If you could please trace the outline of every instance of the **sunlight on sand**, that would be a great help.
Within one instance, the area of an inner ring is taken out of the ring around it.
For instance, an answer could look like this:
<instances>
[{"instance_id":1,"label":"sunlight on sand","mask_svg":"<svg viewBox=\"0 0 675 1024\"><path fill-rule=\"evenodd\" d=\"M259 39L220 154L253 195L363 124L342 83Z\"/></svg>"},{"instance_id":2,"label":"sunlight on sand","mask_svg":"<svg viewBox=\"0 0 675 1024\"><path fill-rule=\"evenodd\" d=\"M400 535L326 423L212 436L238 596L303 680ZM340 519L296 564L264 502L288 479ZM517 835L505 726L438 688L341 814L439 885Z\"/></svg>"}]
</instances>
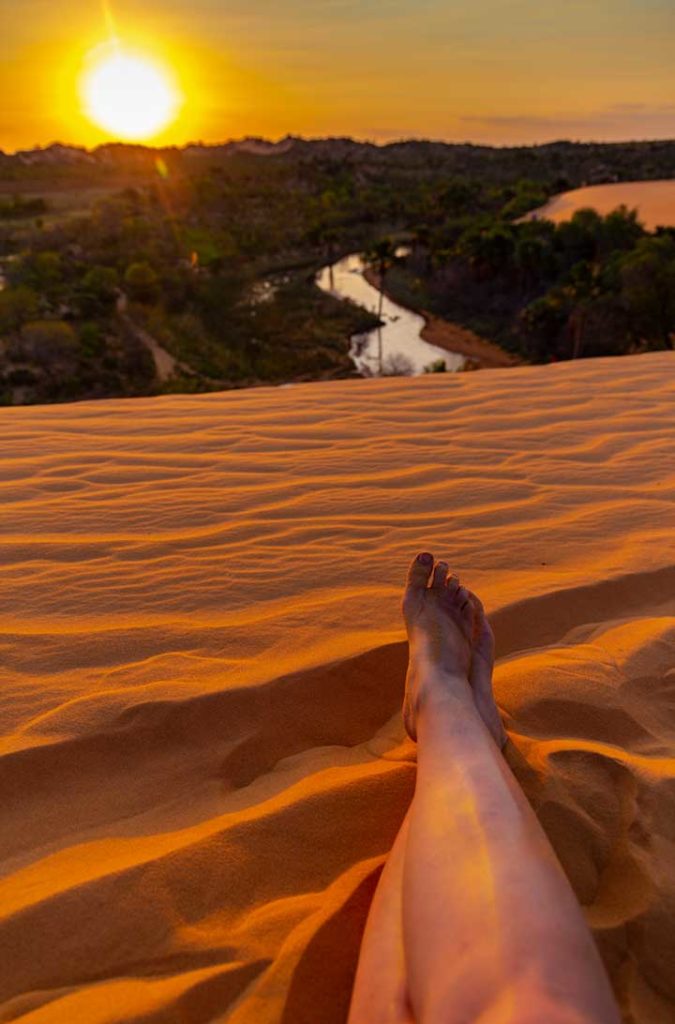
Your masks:
<instances>
[{"instance_id":1,"label":"sunlight on sand","mask_svg":"<svg viewBox=\"0 0 675 1024\"><path fill-rule=\"evenodd\" d=\"M422 547L444 557L484 597L499 642L496 689L513 741L509 756L585 908L626 1014L638 1024L671 1020L675 1011L673 948L675 782L673 513L675 434L672 417L675 353L420 378L350 381L228 393L0 409L0 433L8 449L2 472L3 678L0 770L3 817L0 893L0 1018L42 1024L144 1020L226 1021L230 1024L344 1024L361 932L377 875L413 793L415 752L399 721L406 658L398 604L407 562Z\"/></svg>"},{"instance_id":2,"label":"sunlight on sand","mask_svg":"<svg viewBox=\"0 0 675 1024\"><path fill-rule=\"evenodd\" d=\"M649 231L661 226L675 226L675 180L662 181L630 182L590 186L566 192L554 197L544 206L527 215L524 219L548 219L558 223L570 219L578 209L592 208L602 215L606 215L622 205L638 211L639 219Z\"/></svg>"}]
</instances>

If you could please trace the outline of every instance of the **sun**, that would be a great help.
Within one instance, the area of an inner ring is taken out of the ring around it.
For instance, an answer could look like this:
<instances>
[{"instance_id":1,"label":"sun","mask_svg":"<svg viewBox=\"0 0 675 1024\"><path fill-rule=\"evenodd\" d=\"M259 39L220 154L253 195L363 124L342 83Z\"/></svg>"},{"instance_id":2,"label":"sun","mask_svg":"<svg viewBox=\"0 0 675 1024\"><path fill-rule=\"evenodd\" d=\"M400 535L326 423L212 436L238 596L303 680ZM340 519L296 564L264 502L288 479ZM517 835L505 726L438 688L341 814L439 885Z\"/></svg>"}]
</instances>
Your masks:
<instances>
[{"instance_id":1,"label":"sun","mask_svg":"<svg viewBox=\"0 0 675 1024\"><path fill-rule=\"evenodd\" d=\"M170 125L176 118L181 102L180 92L169 69L145 54L123 48L117 43L98 48L91 56L80 80L80 93L84 112L91 121L117 138L129 140L148 140Z\"/></svg>"}]
</instances>

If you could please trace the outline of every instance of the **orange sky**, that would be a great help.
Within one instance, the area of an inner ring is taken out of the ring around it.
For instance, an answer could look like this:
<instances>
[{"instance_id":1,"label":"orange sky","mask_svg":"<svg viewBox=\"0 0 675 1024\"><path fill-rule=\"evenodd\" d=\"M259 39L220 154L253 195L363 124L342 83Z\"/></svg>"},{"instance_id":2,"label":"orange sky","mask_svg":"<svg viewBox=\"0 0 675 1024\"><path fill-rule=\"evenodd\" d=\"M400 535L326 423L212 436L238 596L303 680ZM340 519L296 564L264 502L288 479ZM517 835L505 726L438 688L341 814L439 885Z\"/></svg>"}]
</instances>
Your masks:
<instances>
[{"instance_id":1,"label":"orange sky","mask_svg":"<svg viewBox=\"0 0 675 1024\"><path fill-rule=\"evenodd\" d=\"M278 137L288 133L309 135L344 134L377 140L416 136L508 144L566 138L626 139L675 136L675 6L671 0L573 0L552 7L530 0L360 0L189 0L111 0L113 23L120 39L170 64L180 81L186 100L179 119L152 142L177 144L199 139L211 142L249 134ZM78 106L77 79L86 53L109 36L111 20L102 5L81 0L24 0L3 10L0 43L0 147L6 151L55 141L93 145L111 138L87 121Z\"/></svg>"}]
</instances>

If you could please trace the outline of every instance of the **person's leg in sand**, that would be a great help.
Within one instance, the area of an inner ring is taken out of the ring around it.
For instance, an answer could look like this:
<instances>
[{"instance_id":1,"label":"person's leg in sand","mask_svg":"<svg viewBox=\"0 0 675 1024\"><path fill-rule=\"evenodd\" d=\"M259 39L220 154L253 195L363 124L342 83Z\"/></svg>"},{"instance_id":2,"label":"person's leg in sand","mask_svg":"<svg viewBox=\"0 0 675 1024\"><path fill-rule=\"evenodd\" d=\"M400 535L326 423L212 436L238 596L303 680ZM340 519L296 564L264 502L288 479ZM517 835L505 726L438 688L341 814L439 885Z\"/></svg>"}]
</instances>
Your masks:
<instances>
[{"instance_id":1,"label":"person's leg in sand","mask_svg":"<svg viewBox=\"0 0 675 1024\"><path fill-rule=\"evenodd\" d=\"M403 944L402 913L402 885L405 844L409 818L407 814L384 867L371 907L358 965L351 1019L378 1024L414 1024L408 993ZM472 594L475 610L471 664L469 680L477 709L500 749L504 747L507 737L492 691L492 679L494 664L494 637L480 601Z\"/></svg>"},{"instance_id":2,"label":"person's leg in sand","mask_svg":"<svg viewBox=\"0 0 675 1024\"><path fill-rule=\"evenodd\" d=\"M415 797L379 884L364 937L350 1014L350 1024L542 1024L618 1024L619 1016L602 964L576 900L543 831L502 756L503 730L491 691L492 648L490 631L478 600L429 555L420 555L411 567L403 606L411 650L403 715L410 735L418 740L418 773Z\"/></svg>"}]
</instances>

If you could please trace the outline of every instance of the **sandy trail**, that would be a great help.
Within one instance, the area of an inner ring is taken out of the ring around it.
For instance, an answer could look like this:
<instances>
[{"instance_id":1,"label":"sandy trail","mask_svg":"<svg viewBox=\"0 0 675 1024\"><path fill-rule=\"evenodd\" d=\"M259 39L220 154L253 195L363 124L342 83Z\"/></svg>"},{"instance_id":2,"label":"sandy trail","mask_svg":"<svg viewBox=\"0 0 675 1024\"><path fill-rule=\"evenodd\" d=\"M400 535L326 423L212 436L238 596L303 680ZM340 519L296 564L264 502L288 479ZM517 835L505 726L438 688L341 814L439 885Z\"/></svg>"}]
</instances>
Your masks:
<instances>
[{"instance_id":1,"label":"sandy trail","mask_svg":"<svg viewBox=\"0 0 675 1024\"><path fill-rule=\"evenodd\" d=\"M361 931L377 876L413 792L415 753L399 721L406 653L397 606L406 562L422 546L444 556L486 600L498 638L497 692L513 738L512 762L585 906L628 1022L666 1024L675 1015L675 682L673 353L464 374L338 382L225 393L0 410L2 524L0 537L2 685L0 692L0 1021L279 1024L344 1024Z\"/></svg>"},{"instance_id":2,"label":"sandy trail","mask_svg":"<svg viewBox=\"0 0 675 1024\"><path fill-rule=\"evenodd\" d=\"M129 305L127 295L120 292L116 305L117 314L129 330L143 346L147 348L151 355L154 363L157 378L162 384L171 379L178 371L189 374L191 370L162 347L152 335L132 319L128 311Z\"/></svg>"}]
</instances>

